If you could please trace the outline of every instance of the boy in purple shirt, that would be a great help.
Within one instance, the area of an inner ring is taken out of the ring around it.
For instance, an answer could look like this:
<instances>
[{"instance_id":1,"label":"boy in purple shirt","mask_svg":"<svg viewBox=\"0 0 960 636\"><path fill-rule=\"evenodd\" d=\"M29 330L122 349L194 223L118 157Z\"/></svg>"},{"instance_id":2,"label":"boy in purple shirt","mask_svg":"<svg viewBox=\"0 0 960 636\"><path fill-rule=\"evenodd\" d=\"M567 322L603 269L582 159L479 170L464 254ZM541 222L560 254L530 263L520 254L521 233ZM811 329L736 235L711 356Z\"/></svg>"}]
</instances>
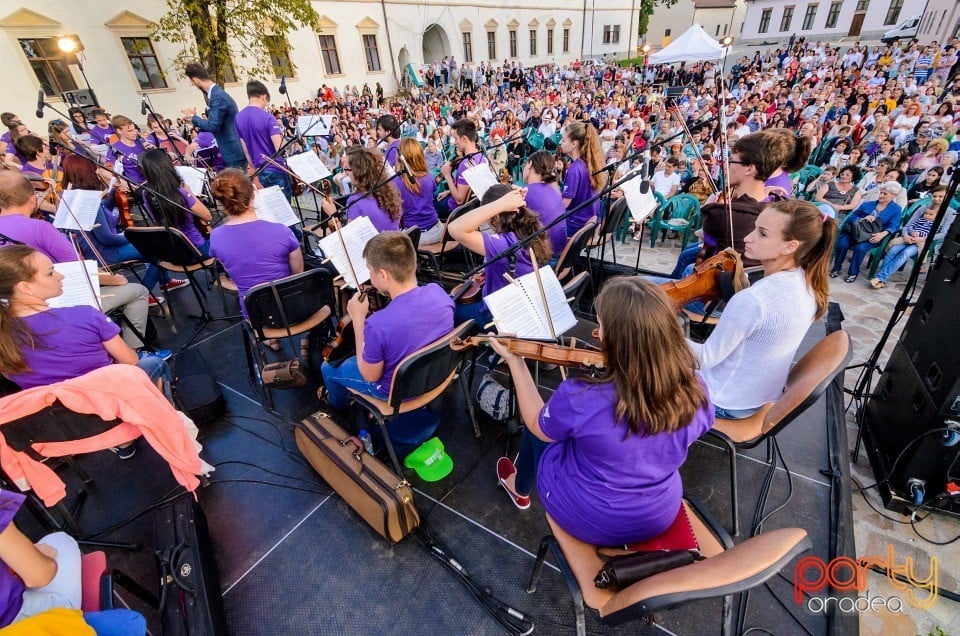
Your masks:
<instances>
[{"instance_id":1,"label":"boy in purple shirt","mask_svg":"<svg viewBox=\"0 0 960 636\"><path fill-rule=\"evenodd\" d=\"M476 126L471 120L461 119L452 125L452 132L458 155L462 158L454 174L452 163L448 162L441 167L441 174L449 187L450 195L447 199L447 209L437 211L445 218L451 212L468 201L471 195L471 188L463 176L464 171L476 165L487 163L485 156L477 148L478 135Z\"/></svg>"},{"instance_id":2,"label":"boy in purple shirt","mask_svg":"<svg viewBox=\"0 0 960 636\"><path fill-rule=\"evenodd\" d=\"M337 366L326 363L321 367L327 402L335 409L346 409L349 404L349 388L384 400L388 396L395 370L401 360L411 353L449 333L453 328L454 303L441 287L433 283L418 288L416 278L416 256L411 239L400 231L381 232L368 242L363 253L374 287L392 299L384 309L368 316L368 302L357 294L350 300L347 307L356 334L357 354Z\"/></svg>"},{"instance_id":3,"label":"boy in purple shirt","mask_svg":"<svg viewBox=\"0 0 960 636\"><path fill-rule=\"evenodd\" d=\"M139 168L139 158L147 150L139 136L139 132L133 121L122 115L117 115L112 120L112 125L117 131L119 139L110 145L107 154L107 162L114 164L114 169L121 173L137 186L143 184L146 180ZM124 179L121 190L128 187Z\"/></svg>"},{"instance_id":4,"label":"boy in purple shirt","mask_svg":"<svg viewBox=\"0 0 960 636\"><path fill-rule=\"evenodd\" d=\"M265 110L270 98L269 90L261 81L249 80L246 86L246 91L249 101L247 106L238 113L235 119L235 125L249 162L259 173L260 182L265 188L278 184L289 202L292 198L292 187L289 175L269 163L260 171L262 164L266 163L264 157L271 158L274 162L284 165L283 156L273 157L283 143L283 132L275 117Z\"/></svg>"}]
</instances>

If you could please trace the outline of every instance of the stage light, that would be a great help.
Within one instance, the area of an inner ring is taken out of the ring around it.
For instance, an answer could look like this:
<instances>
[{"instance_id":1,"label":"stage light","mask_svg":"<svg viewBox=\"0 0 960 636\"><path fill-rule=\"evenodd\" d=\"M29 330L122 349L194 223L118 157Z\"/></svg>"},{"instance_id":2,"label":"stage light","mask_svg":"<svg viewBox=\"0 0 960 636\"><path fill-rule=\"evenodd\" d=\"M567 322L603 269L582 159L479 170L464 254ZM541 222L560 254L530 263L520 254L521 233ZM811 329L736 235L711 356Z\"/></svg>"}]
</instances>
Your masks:
<instances>
[{"instance_id":1,"label":"stage light","mask_svg":"<svg viewBox=\"0 0 960 636\"><path fill-rule=\"evenodd\" d=\"M644 44L641 49L644 54L649 53L651 46L650 44Z\"/></svg>"},{"instance_id":2,"label":"stage light","mask_svg":"<svg viewBox=\"0 0 960 636\"><path fill-rule=\"evenodd\" d=\"M728 35L728 36L723 37L720 41L721 44L726 47L731 45L733 41L733 37Z\"/></svg>"},{"instance_id":3,"label":"stage light","mask_svg":"<svg viewBox=\"0 0 960 636\"><path fill-rule=\"evenodd\" d=\"M76 51L78 47L77 40L71 36L62 36L58 38L57 43L58 47L62 52L70 54Z\"/></svg>"}]
</instances>

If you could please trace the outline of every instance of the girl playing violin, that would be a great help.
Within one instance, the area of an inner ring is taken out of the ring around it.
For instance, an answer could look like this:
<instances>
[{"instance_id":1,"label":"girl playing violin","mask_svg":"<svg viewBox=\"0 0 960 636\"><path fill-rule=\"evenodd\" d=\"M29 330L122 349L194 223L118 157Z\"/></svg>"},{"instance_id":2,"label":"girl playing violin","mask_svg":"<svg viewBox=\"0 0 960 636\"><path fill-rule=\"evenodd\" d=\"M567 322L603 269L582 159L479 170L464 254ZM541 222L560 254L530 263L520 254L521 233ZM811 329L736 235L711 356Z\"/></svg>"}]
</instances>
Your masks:
<instances>
[{"instance_id":1,"label":"girl playing violin","mask_svg":"<svg viewBox=\"0 0 960 636\"><path fill-rule=\"evenodd\" d=\"M598 173L604 166L604 160L597 131L590 123L573 122L563 127L560 149L573 160L566 169L563 193L563 202L567 210L579 207L585 202L599 193L604 185L605 177L603 173ZM582 208L575 214L567 219L566 226L568 238L594 217L601 218L601 204L598 198L592 204Z\"/></svg>"},{"instance_id":2,"label":"girl playing violin","mask_svg":"<svg viewBox=\"0 0 960 636\"><path fill-rule=\"evenodd\" d=\"M837 228L836 221L822 214L812 203L796 200L767 203L756 220L754 230L744 238L745 256L760 262L764 271L763 279L733 296L726 306L715 329L704 344L689 342L689 346L697 357L718 417L735 420L749 417L765 403L779 399L796 352L812 322L821 318L826 310L829 292L827 273L828 263Z\"/></svg>"},{"instance_id":3,"label":"girl playing violin","mask_svg":"<svg viewBox=\"0 0 960 636\"><path fill-rule=\"evenodd\" d=\"M402 173L398 188L402 203L402 227L407 228L416 226L421 229L420 245L439 243L443 233L443 225L438 219L438 215L433 204L434 178L428 171L423 150L419 142L412 138L408 137L400 140L398 156L402 158L395 167L396 173ZM404 169L404 160L413 174L408 174Z\"/></svg>"},{"instance_id":4,"label":"girl playing violin","mask_svg":"<svg viewBox=\"0 0 960 636\"><path fill-rule=\"evenodd\" d=\"M402 211L400 196L394 184L389 183L381 187L371 194L367 195L380 182L387 177L383 156L377 151L357 146L350 146L346 151L344 158L344 172L350 175L355 193L349 196L346 204L348 222L361 216L367 216L378 231L399 230ZM324 213L331 216L337 213L335 205L330 199L324 199L322 206Z\"/></svg>"},{"instance_id":5,"label":"girl playing violin","mask_svg":"<svg viewBox=\"0 0 960 636\"><path fill-rule=\"evenodd\" d=\"M712 426L714 418L705 385L696 372L696 359L685 345L672 303L657 285L638 277L618 277L607 282L596 301L601 343L607 358L606 372L598 378L566 379L545 405L526 363L500 343L491 340L491 346L508 362L525 427L516 464L504 456L497 461L497 477L519 509L528 509L535 484L547 514L562 528L580 540L597 545L615 545L635 542L662 534L674 520L681 504L682 484L678 470L693 442Z\"/></svg>"},{"instance_id":6,"label":"girl playing violin","mask_svg":"<svg viewBox=\"0 0 960 636\"><path fill-rule=\"evenodd\" d=\"M144 198L146 210L157 224L180 230L200 252L204 257L209 256L209 240L204 238L193 219L197 218L204 222L209 222L212 217L206 206L194 196L187 186L182 184L169 156L166 152L158 148L153 148L143 153L140 158L139 165L151 191Z\"/></svg>"},{"instance_id":7,"label":"girl playing violin","mask_svg":"<svg viewBox=\"0 0 960 636\"><path fill-rule=\"evenodd\" d=\"M482 199L483 206L466 213L448 224L449 234L464 247L488 260L511 246L531 235L542 227L536 214L526 207L524 190L501 184L494 184L488 189ZM501 258L489 264L484 273L485 277L482 295L487 296L508 284L505 273L517 277L532 272L533 268L528 250L521 249L517 253L512 273L509 259ZM492 317L483 303L457 304L456 324L468 319L474 319L481 327L489 322ZM545 264L552 258L552 250L546 236L542 233L532 244L538 263ZM481 232L480 227L488 222L493 233Z\"/></svg>"},{"instance_id":8,"label":"girl playing violin","mask_svg":"<svg viewBox=\"0 0 960 636\"><path fill-rule=\"evenodd\" d=\"M532 153L523 169L523 178L526 185L525 205L532 211L537 214L542 225L546 226L564 212L564 204L557 183L558 178L553 154L544 150ZM554 257L559 256L567 242L566 228L564 223L556 223L547 233Z\"/></svg>"},{"instance_id":9,"label":"girl playing violin","mask_svg":"<svg viewBox=\"0 0 960 636\"><path fill-rule=\"evenodd\" d=\"M161 115L151 113L147 117L147 124L151 131L144 139L153 146L164 150L170 155L172 160L177 161L182 157L186 158L184 154L188 145L186 141L184 140L171 130L169 135L165 132L162 117Z\"/></svg>"}]
</instances>

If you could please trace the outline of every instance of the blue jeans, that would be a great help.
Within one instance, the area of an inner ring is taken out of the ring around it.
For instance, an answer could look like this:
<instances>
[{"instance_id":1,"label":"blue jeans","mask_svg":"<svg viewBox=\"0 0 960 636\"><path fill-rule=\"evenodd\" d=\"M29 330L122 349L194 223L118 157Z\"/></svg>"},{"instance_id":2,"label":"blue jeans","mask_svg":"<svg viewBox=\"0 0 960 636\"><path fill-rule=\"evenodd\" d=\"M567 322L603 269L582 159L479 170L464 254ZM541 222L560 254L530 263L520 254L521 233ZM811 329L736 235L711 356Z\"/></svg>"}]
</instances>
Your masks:
<instances>
[{"instance_id":1,"label":"blue jeans","mask_svg":"<svg viewBox=\"0 0 960 636\"><path fill-rule=\"evenodd\" d=\"M900 243L892 247L885 256L876 276L882 282L886 283L891 275L907 263L910 259L919 254L919 247L915 244Z\"/></svg>"},{"instance_id":2,"label":"blue jeans","mask_svg":"<svg viewBox=\"0 0 960 636\"><path fill-rule=\"evenodd\" d=\"M515 489L518 495L526 496L530 494L535 486L537 469L541 457L548 444L535 436L524 427L522 434L519 452L515 465L517 470L515 482Z\"/></svg>"},{"instance_id":3,"label":"blue jeans","mask_svg":"<svg viewBox=\"0 0 960 636\"><path fill-rule=\"evenodd\" d=\"M364 380L359 370L357 357L353 355L338 366L334 366L328 363L324 363L321 368L324 385L328 393L328 400L333 409L346 410L349 405L349 389L353 389L367 395L385 400L388 396L380 389L378 384Z\"/></svg>"},{"instance_id":4,"label":"blue jeans","mask_svg":"<svg viewBox=\"0 0 960 636\"><path fill-rule=\"evenodd\" d=\"M143 616L134 611L126 609L115 609L109 610L84 613L83 620L95 631L98 636L143 636L146 632L146 622Z\"/></svg>"},{"instance_id":5,"label":"blue jeans","mask_svg":"<svg viewBox=\"0 0 960 636\"><path fill-rule=\"evenodd\" d=\"M484 326L492 321L492 315L484 303L482 301L468 304L456 304L455 309L454 324L458 325L469 319L474 320L476 326L481 332L485 332Z\"/></svg>"},{"instance_id":6,"label":"blue jeans","mask_svg":"<svg viewBox=\"0 0 960 636\"><path fill-rule=\"evenodd\" d=\"M265 188L274 186L275 185L279 186L288 202L292 200L293 194L292 186L290 178L287 174L271 170L268 168L259 173L259 179L261 183Z\"/></svg>"},{"instance_id":7,"label":"blue jeans","mask_svg":"<svg viewBox=\"0 0 960 636\"><path fill-rule=\"evenodd\" d=\"M674 271L669 275L673 279L679 279L685 276L685 273L689 265L694 264L702 248L702 242L689 245L683 249L679 256Z\"/></svg>"},{"instance_id":8,"label":"blue jeans","mask_svg":"<svg viewBox=\"0 0 960 636\"><path fill-rule=\"evenodd\" d=\"M240 169L245 171L248 167L248 162L245 157L235 161L227 162L227 167Z\"/></svg>"},{"instance_id":9,"label":"blue jeans","mask_svg":"<svg viewBox=\"0 0 960 636\"><path fill-rule=\"evenodd\" d=\"M758 411L761 407L746 409L727 409L714 405L716 418L727 419L732 420L748 418Z\"/></svg>"},{"instance_id":10,"label":"blue jeans","mask_svg":"<svg viewBox=\"0 0 960 636\"><path fill-rule=\"evenodd\" d=\"M834 257L833 272L840 272L847 253L853 246L853 253L848 272L849 276L858 276L861 265L868 251L877 246L877 244L866 241L861 242L854 245L853 240L848 234L842 234L838 240L835 250Z\"/></svg>"}]
</instances>

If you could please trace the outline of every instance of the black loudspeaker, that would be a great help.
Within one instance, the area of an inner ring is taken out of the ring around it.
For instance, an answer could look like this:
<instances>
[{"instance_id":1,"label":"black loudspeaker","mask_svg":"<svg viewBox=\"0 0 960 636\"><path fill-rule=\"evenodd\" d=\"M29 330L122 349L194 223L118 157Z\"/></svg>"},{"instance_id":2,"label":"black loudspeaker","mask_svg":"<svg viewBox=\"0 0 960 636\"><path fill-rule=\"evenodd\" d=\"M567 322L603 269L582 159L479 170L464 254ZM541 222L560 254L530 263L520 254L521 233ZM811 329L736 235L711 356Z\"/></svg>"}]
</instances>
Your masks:
<instances>
[{"instance_id":1,"label":"black loudspeaker","mask_svg":"<svg viewBox=\"0 0 960 636\"><path fill-rule=\"evenodd\" d=\"M96 97L94 93L91 89L77 89L79 90L66 91L61 94L62 99L70 106L92 107L97 105Z\"/></svg>"},{"instance_id":2,"label":"black loudspeaker","mask_svg":"<svg viewBox=\"0 0 960 636\"><path fill-rule=\"evenodd\" d=\"M926 282L891 356L866 406L863 435L866 448L885 504L888 508L904 511L908 505L932 501L944 492L948 481L960 479L959 443L947 446L960 436L960 341L956 336L960 322L960 264L957 259L960 242L960 223L955 222L948 232L940 256L928 272ZM941 509L960 515L960 505L954 500ZM953 427L955 432L949 433L939 430Z\"/></svg>"}]
</instances>

